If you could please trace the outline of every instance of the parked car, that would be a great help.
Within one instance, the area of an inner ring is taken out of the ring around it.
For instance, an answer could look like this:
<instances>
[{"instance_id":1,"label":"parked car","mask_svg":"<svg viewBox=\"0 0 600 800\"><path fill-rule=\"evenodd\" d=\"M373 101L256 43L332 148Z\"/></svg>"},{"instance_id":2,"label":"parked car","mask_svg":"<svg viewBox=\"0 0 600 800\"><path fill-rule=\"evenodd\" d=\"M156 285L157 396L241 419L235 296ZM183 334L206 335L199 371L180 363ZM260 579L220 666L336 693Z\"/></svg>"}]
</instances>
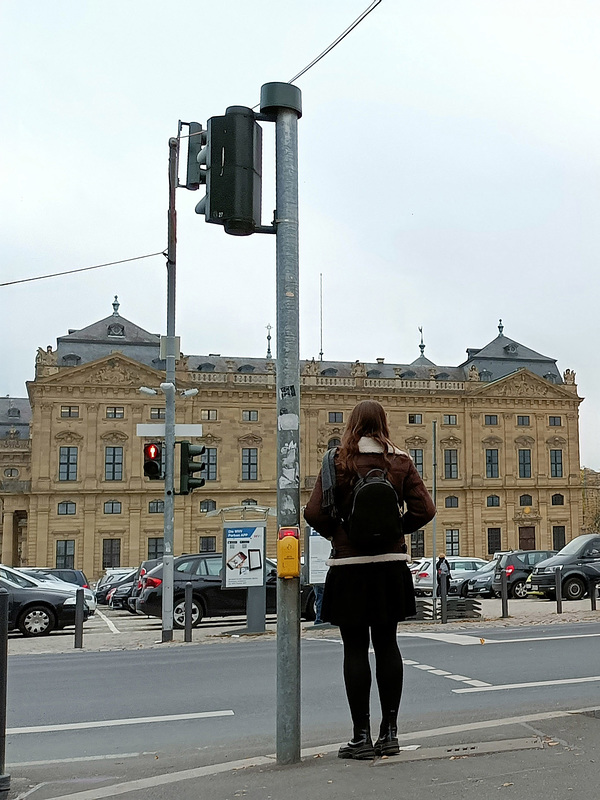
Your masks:
<instances>
[{"instance_id":1,"label":"parked car","mask_svg":"<svg viewBox=\"0 0 600 800\"><path fill-rule=\"evenodd\" d=\"M506 570L509 597L521 599L527 597L527 589L526 582L528 577L536 565L554 555L557 551L545 550L516 550L500 557L496 565L492 585L493 591L499 596L502 590L501 575L502 568Z\"/></svg>"},{"instance_id":2,"label":"parked car","mask_svg":"<svg viewBox=\"0 0 600 800\"><path fill-rule=\"evenodd\" d=\"M200 554L180 556L174 559L174 583L173 624L175 628L183 628L185 624L184 595L186 582L190 581L193 587L192 610L192 626L196 627L205 616L217 616L242 615L246 613L246 588L232 589L223 589L221 575L223 564L222 553ZM163 567L161 563L148 572L142 579L142 590L138 602L138 610L150 616L160 617L162 613L162 581ZM276 589L277 575L275 562L266 559L266 613L276 613ZM313 620L315 611L313 587L301 582L301 615L308 620Z\"/></svg>"},{"instance_id":3,"label":"parked car","mask_svg":"<svg viewBox=\"0 0 600 800\"><path fill-rule=\"evenodd\" d=\"M64 582L75 584L85 589L91 589L87 578L83 570L67 568L59 568L39 567L31 566L26 569L33 569L37 571L52 575Z\"/></svg>"},{"instance_id":4,"label":"parked car","mask_svg":"<svg viewBox=\"0 0 600 800\"><path fill-rule=\"evenodd\" d=\"M5 567L0 565L0 586L8 590L8 631L19 629L23 636L32 637L47 635L53 630L75 624L75 593L55 587L48 583L38 583L28 576L14 571L7 572ZM84 619L87 619L88 611L84 605Z\"/></svg>"},{"instance_id":5,"label":"parked car","mask_svg":"<svg viewBox=\"0 0 600 800\"><path fill-rule=\"evenodd\" d=\"M108 596L108 605L113 608L118 609L129 610L129 606L128 602L135 584L132 579L124 583L122 583L112 589Z\"/></svg>"},{"instance_id":6,"label":"parked car","mask_svg":"<svg viewBox=\"0 0 600 800\"><path fill-rule=\"evenodd\" d=\"M107 595L110 590L117 587L122 584L133 580L136 570L129 569L127 572L114 572L104 576L98 583L96 587L96 598L98 603L104 605L108 605Z\"/></svg>"},{"instance_id":7,"label":"parked car","mask_svg":"<svg viewBox=\"0 0 600 800\"><path fill-rule=\"evenodd\" d=\"M53 573L54 572L37 568L25 567L18 567L18 571L36 580L51 584L72 592L75 594L78 588L83 588L84 592L84 601L91 615L95 613L97 605L96 599L94 591L87 587L68 581L63 580Z\"/></svg>"},{"instance_id":8,"label":"parked car","mask_svg":"<svg viewBox=\"0 0 600 800\"><path fill-rule=\"evenodd\" d=\"M595 580L597 586L600 581L600 534L586 534L575 538L565 545L559 552L536 565L531 575L530 591L541 591L546 597L555 597L555 572L557 568L561 568L561 577L562 597L567 600L579 600L587 593L590 580Z\"/></svg>"},{"instance_id":9,"label":"parked car","mask_svg":"<svg viewBox=\"0 0 600 800\"><path fill-rule=\"evenodd\" d=\"M469 596L473 595L477 596L492 597L496 596L492 586L496 564L499 559L493 559L478 570L474 575L467 579L458 592L463 596Z\"/></svg>"},{"instance_id":10,"label":"parked car","mask_svg":"<svg viewBox=\"0 0 600 800\"><path fill-rule=\"evenodd\" d=\"M127 610L134 614L138 613L137 605L142 589L142 580L145 574L156 566L162 563L162 558L156 558L143 561L138 568L133 583L132 590L127 599Z\"/></svg>"},{"instance_id":11,"label":"parked car","mask_svg":"<svg viewBox=\"0 0 600 800\"><path fill-rule=\"evenodd\" d=\"M470 577L479 569L487 563L484 559L471 557L447 556L451 572L451 578L449 592L451 594L458 594L466 579ZM419 566L419 571L413 575L415 594L419 596L426 594L432 595L433 579L432 573L435 568L435 560L428 558L421 562Z\"/></svg>"}]
</instances>

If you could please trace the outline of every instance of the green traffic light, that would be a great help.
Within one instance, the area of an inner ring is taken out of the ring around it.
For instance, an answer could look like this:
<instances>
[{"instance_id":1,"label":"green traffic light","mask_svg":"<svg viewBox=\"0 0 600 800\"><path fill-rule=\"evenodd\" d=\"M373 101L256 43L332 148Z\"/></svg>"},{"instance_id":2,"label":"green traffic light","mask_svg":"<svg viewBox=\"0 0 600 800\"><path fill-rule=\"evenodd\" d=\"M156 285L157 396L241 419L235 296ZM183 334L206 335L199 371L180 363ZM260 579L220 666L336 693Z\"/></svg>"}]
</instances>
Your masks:
<instances>
[{"instance_id":1,"label":"green traffic light","mask_svg":"<svg viewBox=\"0 0 600 800\"><path fill-rule=\"evenodd\" d=\"M180 465L180 494L185 495L191 493L194 489L200 488L205 485L205 479L201 477L193 477L193 473L203 471L207 465L201 461L195 461L194 458L204 454L205 450L205 446L193 445L185 441L180 443L181 448Z\"/></svg>"}]
</instances>

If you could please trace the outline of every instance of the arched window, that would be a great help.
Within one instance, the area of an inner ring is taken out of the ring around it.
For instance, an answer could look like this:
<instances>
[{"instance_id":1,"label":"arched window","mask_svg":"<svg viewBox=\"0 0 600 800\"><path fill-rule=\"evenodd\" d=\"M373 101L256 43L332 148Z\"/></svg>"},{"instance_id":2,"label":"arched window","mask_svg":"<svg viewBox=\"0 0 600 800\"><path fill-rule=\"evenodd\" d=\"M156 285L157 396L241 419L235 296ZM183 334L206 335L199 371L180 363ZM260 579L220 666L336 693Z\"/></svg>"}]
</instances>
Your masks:
<instances>
[{"instance_id":1,"label":"arched window","mask_svg":"<svg viewBox=\"0 0 600 800\"><path fill-rule=\"evenodd\" d=\"M201 501L200 506L200 512L204 512L204 513L216 510L216 502L212 499L209 499Z\"/></svg>"},{"instance_id":2,"label":"arched window","mask_svg":"<svg viewBox=\"0 0 600 800\"><path fill-rule=\"evenodd\" d=\"M19 476L19 470L15 468L6 468L4 471L4 476L14 478Z\"/></svg>"},{"instance_id":3,"label":"arched window","mask_svg":"<svg viewBox=\"0 0 600 800\"><path fill-rule=\"evenodd\" d=\"M499 507L500 505L500 497L496 495L489 495L487 498L487 507Z\"/></svg>"},{"instance_id":4,"label":"arched window","mask_svg":"<svg viewBox=\"0 0 600 800\"><path fill-rule=\"evenodd\" d=\"M198 371L203 372L214 372L215 368L214 364L209 362L205 362L198 365Z\"/></svg>"},{"instance_id":5,"label":"arched window","mask_svg":"<svg viewBox=\"0 0 600 800\"><path fill-rule=\"evenodd\" d=\"M256 506L258 502L254 499L250 498L245 498L247 499L242 500L241 505L244 506Z\"/></svg>"},{"instance_id":6,"label":"arched window","mask_svg":"<svg viewBox=\"0 0 600 800\"><path fill-rule=\"evenodd\" d=\"M113 500L104 502L104 514L121 514L122 510L122 506L120 501Z\"/></svg>"},{"instance_id":7,"label":"arched window","mask_svg":"<svg viewBox=\"0 0 600 800\"><path fill-rule=\"evenodd\" d=\"M20 409L14 406L12 406L8 408L7 412L7 416L12 417L20 417L20 413L21 415Z\"/></svg>"},{"instance_id":8,"label":"arched window","mask_svg":"<svg viewBox=\"0 0 600 800\"><path fill-rule=\"evenodd\" d=\"M334 376L338 374L338 370L334 368L327 368L321 371L321 375L326 376Z\"/></svg>"},{"instance_id":9,"label":"arched window","mask_svg":"<svg viewBox=\"0 0 600 800\"><path fill-rule=\"evenodd\" d=\"M76 515L76 506L75 502L69 501L62 501L58 505L57 511L58 515Z\"/></svg>"},{"instance_id":10,"label":"arched window","mask_svg":"<svg viewBox=\"0 0 600 800\"><path fill-rule=\"evenodd\" d=\"M458 497L454 496L447 496L445 499L445 507L448 508L458 508L459 504Z\"/></svg>"},{"instance_id":11,"label":"arched window","mask_svg":"<svg viewBox=\"0 0 600 800\"><path fill-rule=\"evenodd\" d=\"M485 369L480 372L480 380L483 381L489 382L492 378L492 374L489 370Z\"/></svg>"},{"instance_id":12,"label":"arched window","mask_svg":"<svg viewBox=\"0 0 600 800\"><path fill-rule=\"evenodd\" d=\"M255 367L252 365L248 364L244 364L239 367L237 371L240 373L251 373L255 371Z\"/></svg>"},{"instance_id":13,"label":"arched window","mask_svg":"<svg viewBox=\"0 0 600 800\"><path fill-rule=\"evenodd\" d=\"M562 494L558 493L553 495L552 494L551 503L553 506L564 505L564 497Z\"/></svg>"},{"instance_id":14,"label":"arched window","mask_svg":"<svg viewBox=\"0 0 600 800\"><path fill-rule=\"evenodd\" d=\"M332 437L328 442L328 449L333 449L331 448L339 447L341 444L341 439L337 437Z\"/></svg>"},{"instance_id":15,"label":"arched window","mask_svg":"<svg viewBox=\"0 0 600 800\"><path fill-rule=\"evenodd\" d=\"M366 374L368 378L376 378L381 376L381 371L377 369L372 369L374 370L368 370Z\"/></svg>"},{"instance_id":16,"label":"arched window","mask_svg":"<svg viewBox=\"0 0 600 800\"><path fill-rule=\"evenodd\" d=\"M81 358L76 354L65 354L62 359L62 363L67 366L76 366L80 362Z\"/></svg>"},{"instance_id":17,"label":"arched window","mask_svg":"<svg viewBox=\"0 0 600 800\"><path fill-rule=\"evenodd\" d=\"M525 494L527 495L521 495L519 499L519 503L521 507L531 506L532 504L532 497L533 496Z\"/></svg>"}]
</instances>

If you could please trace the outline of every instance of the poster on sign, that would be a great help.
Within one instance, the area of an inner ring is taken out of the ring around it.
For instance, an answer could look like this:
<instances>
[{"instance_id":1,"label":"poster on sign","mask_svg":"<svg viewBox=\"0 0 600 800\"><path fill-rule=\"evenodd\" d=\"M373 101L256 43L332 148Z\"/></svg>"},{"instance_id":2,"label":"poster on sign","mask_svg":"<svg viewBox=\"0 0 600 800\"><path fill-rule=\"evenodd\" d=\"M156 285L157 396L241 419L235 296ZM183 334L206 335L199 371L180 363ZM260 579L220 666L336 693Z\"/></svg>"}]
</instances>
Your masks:
<instances>
[{"instance_id":1,"label":"poster on sign","mask_svg":"<svg viewBox=\"0 0 600 800\"><path fill-rule=\"evenodd\" d=\"M326 562L330 555L332 546L330 541L321 536L318 532L311 527L307 527L306 534L306 541L308 552L308 583L313 584L324 584L328 569Z\"/></svg>"},{"instance_id":2,"label":"poster on sign","mask_svg":"<svg viewBox=\"0 0 600 800\"><path fill-rule=\"evenodd\" d=\"M223 574L223 588L259 587L265 584L265 560L266 524L262 522L255 522L242 521L224 523Z\"/></svg>"}]
</instances>

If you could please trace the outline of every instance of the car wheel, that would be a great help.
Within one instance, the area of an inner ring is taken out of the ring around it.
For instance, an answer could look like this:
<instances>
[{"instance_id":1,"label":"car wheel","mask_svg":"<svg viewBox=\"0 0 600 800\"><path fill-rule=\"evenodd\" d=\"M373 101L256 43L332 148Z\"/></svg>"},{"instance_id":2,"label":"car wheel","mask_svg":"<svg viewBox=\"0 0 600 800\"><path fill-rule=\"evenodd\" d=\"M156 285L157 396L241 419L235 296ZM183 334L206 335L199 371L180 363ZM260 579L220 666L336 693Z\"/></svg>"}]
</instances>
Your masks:
<instances>
[{"instance_id":1,"label":"car wheel","mask_svg":"<svg viewBox=\"0 0 600 800\"><path fill-rule=\"evenodd\" d=\"M581 599L585 594L586 589L584 583L578 578L570 578L565 581L563 585L563 597L567 600L573 601Z\"/></svg>"},{"instance_id":2,"label":"car wheel","mask_svg":"<svg viewBox=\"0 0 600 800\"><path fill-rule=\"evenodd\" d=\"M182 597L175 602L173 613L173 624L176 629L185 629L185 599ZM192 616L192 628L198 627L203 617L203 610L198 601L194 598L192 598L191 608Z\"/></svg>"},{"instance_id":3,"label":"car wheel","mask_svg":"<svg viewBox=\"0 0 600 800\"><path fill-rule=\"evenodd\" d=\"M460 589L459 593L462 598L467 598L469 593L468 584L465 582L460 588Z\"/></svg>"},{"instance_id":4,"label":"car wheel","mask_svg":"<svg viewBox=\"0 0 600 800\"><path fill-rule=\"evenodd\" d=\"M527 591L525 581L520 580L515 582L512 586L511 591L511 597L519 599L523 599L527 597Z\"/></svg>"},{"instance_id":5,"label":"car wheel","mask_svg":"<svg viewBox=\"0 0 600 800\"><path fill-rule=\"evenodd\" d=\"M47 635L56 627L56 616L47 606L37 605L28 607L19 617L17 625L24 637L33 637Z\"/></svg>"}]
</instances>

